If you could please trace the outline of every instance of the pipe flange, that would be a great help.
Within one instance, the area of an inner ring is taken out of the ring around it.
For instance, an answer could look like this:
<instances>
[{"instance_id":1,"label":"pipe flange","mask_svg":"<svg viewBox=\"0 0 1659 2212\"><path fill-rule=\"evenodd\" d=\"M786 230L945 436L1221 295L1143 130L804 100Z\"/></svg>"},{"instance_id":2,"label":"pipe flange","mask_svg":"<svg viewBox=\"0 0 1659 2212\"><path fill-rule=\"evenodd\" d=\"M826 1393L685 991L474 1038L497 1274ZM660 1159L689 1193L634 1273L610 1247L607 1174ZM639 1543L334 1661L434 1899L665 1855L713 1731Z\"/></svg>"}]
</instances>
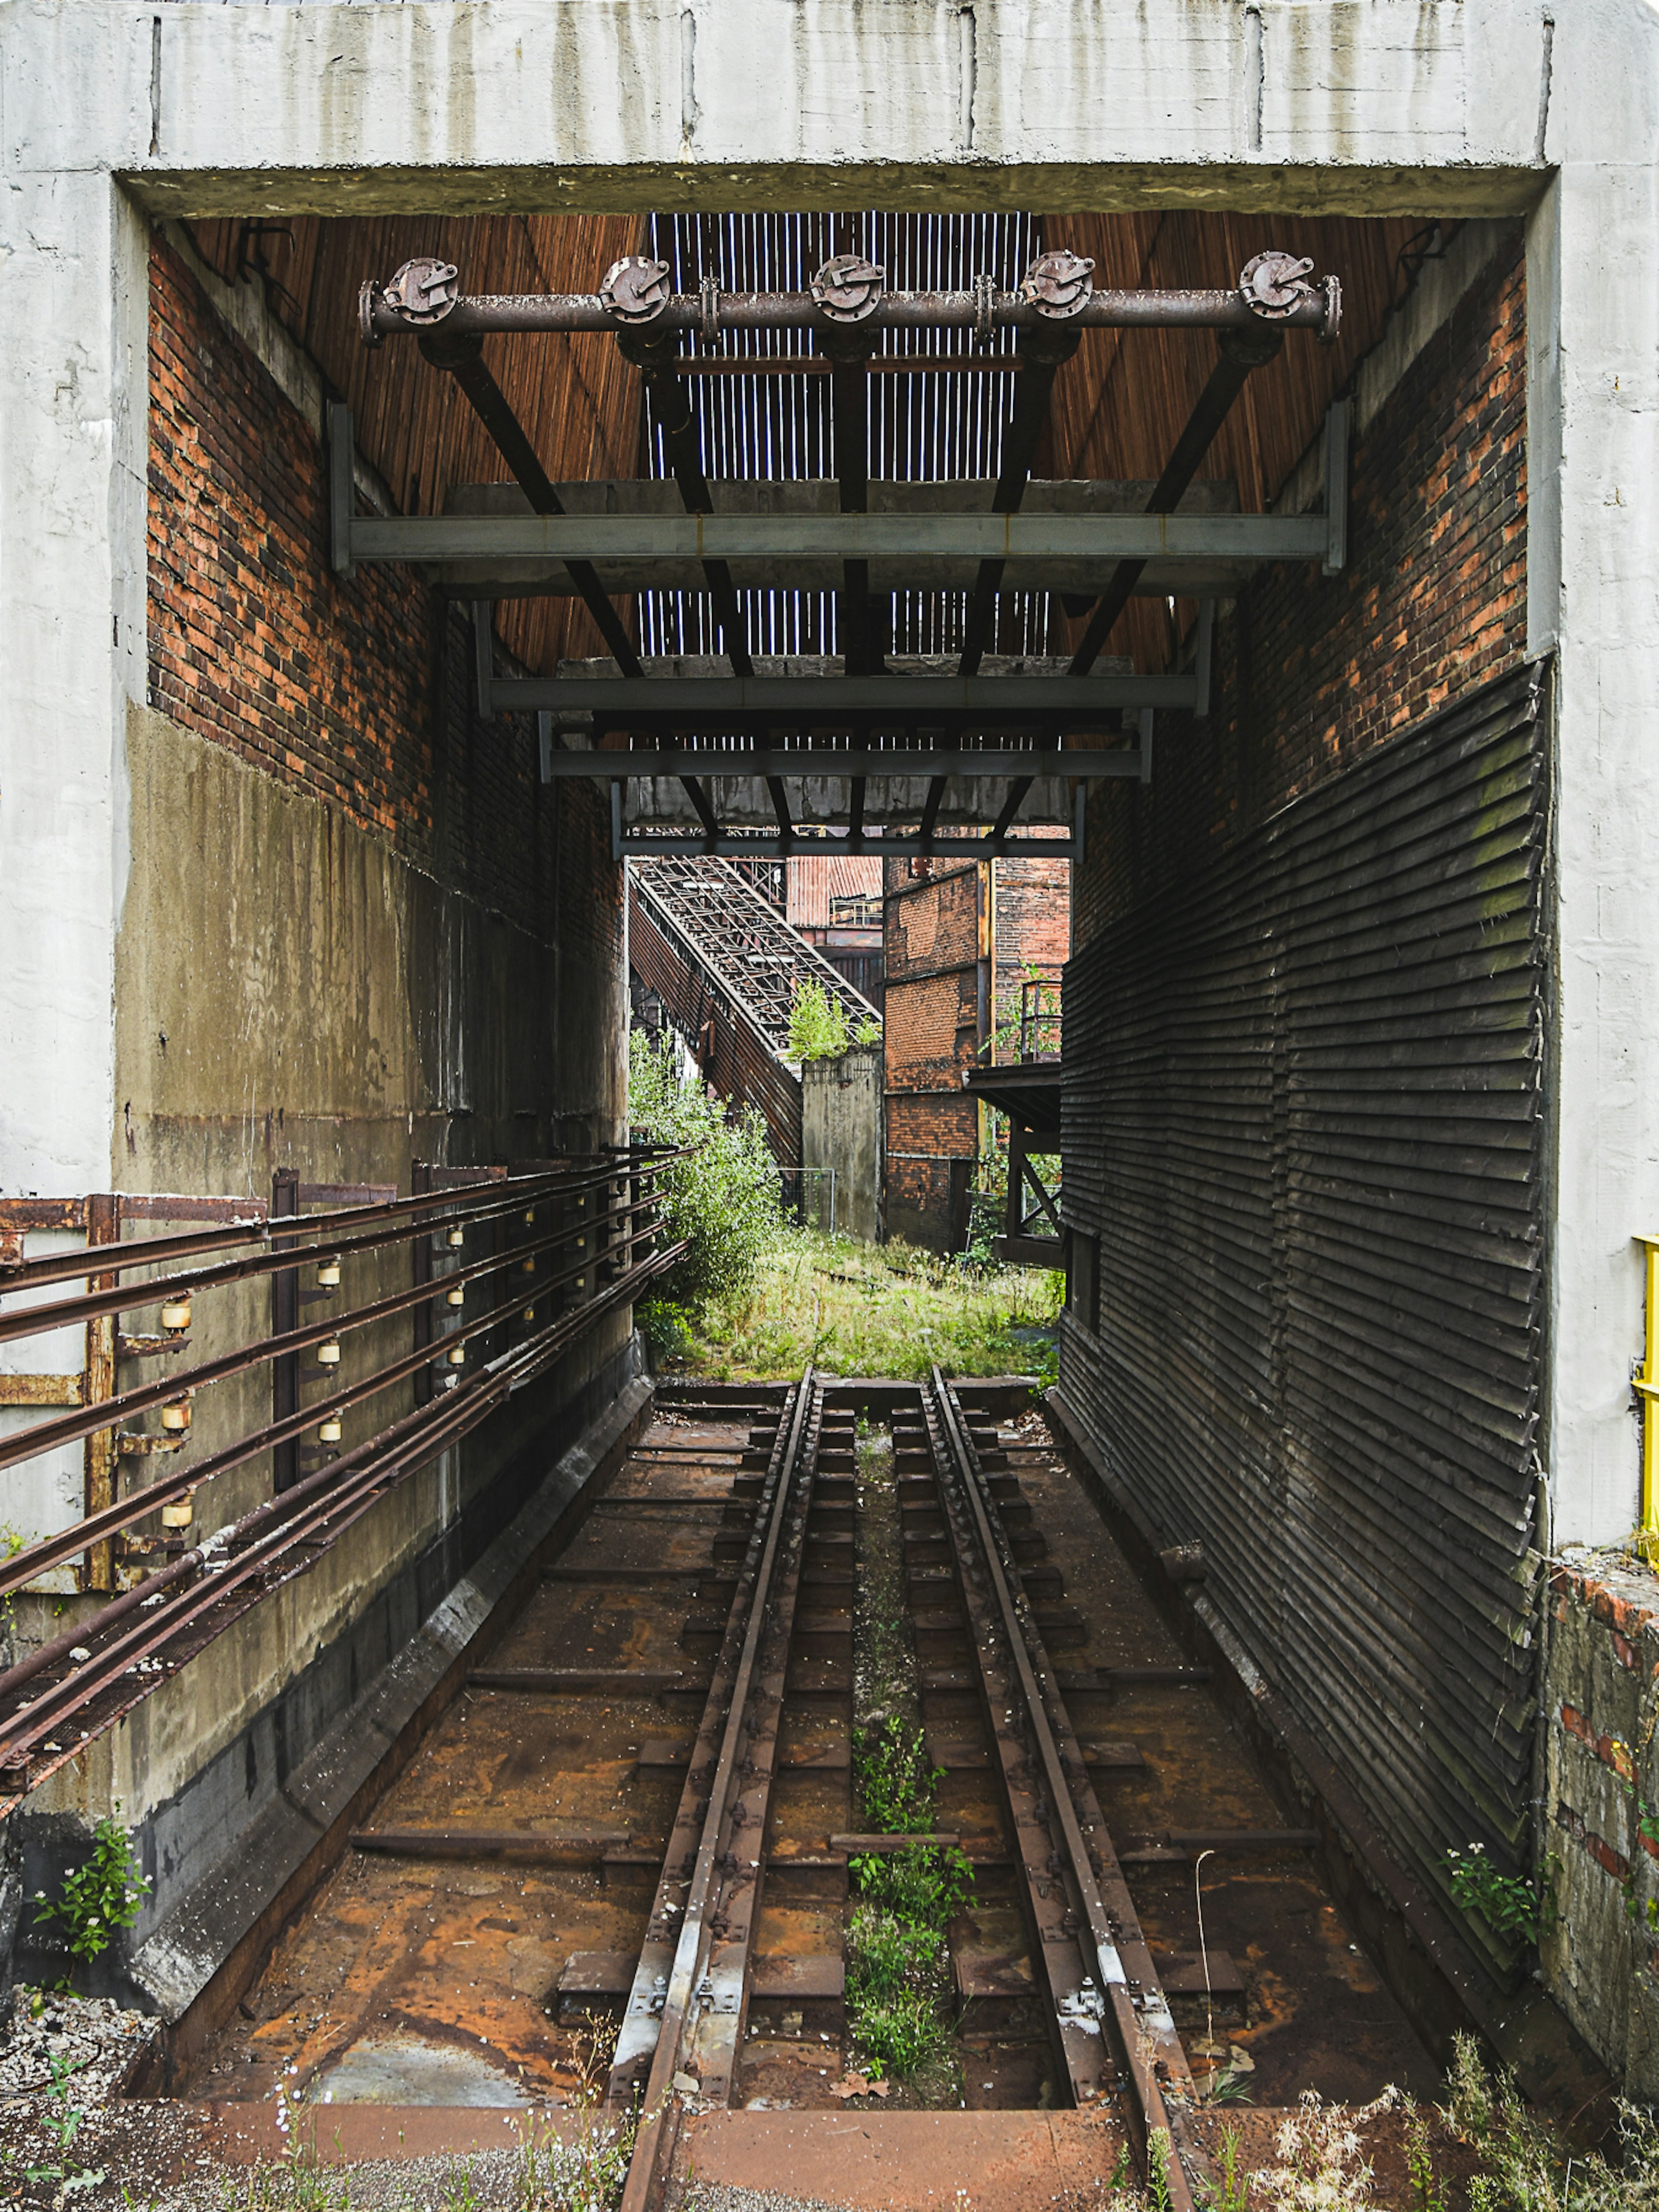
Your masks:
<instances>
[{"instance_id":1,"label":"pipe flange","mask_svg":"<svg viewBox=\"0 0 1659 2212\"><path fill-rule=\"evenodd\" d=\"M358 297L358 317L361 341L367 349L378 347L384 343L384 334L374 326L374 309L383 296L383 289L377 279L368 278L360 287Z\"/></svg>"},{"instance_id":2,"label":"pipe flange","mask_svg":"<svg viewBox=\"0 0 1659 2212\"><path fill-rule=\"evenodd\" d=\"M699 288L700 318L700 333L704 343L712 345L717 341L720 325L720 289L718 277L706 275L701 281Z\"/></svg>"},{"instance_id":3,"label":"pipe flange","mask_svg":"<svg viewBox=\"0 0 1659 2212\"><path fill-rule=\"evenodd\" d=\"M1285 320L1304 303L1316 297L1316 287L1306 280L1314 265L1312 259L1271 249L1251 258L1240 275L1240 291L1251 312L1267 322Z\"/></svg>"},{"instance_id":4,"label":"pipe flange","mask_svg":"<svg viewBox=\"0 0 1659 2212\"><path fill-rule=\"evenodd\" d=\"M606 273L599 295L605 311L619 322L634 328L654 321L665 311L672 297L670 264L645 257L629 256L617 261Z\"/></svg>"},{"instance_id":5,"label":"pipe flange","mask_svg":"<svg viewBox=\"0 0 1659 2212\"><path fill-rule=\"evenodd\" d=\"M401 322L414 328L428 328L441 322L451 313L459 295L459 272L456 265L432 257L420 257L410 259L400 267L380 295L380 303Z\"/></svg>"},{"instance_id":6,"label":"pipe flange","mask_svg":"<svg viewBox=\"0 0 1659 2212\"><path fill-rule=\"evenodd\" d=\"M1321 288L1325 296L1325 317L1318 333L1318 342L1323 345L1335 343L1340 332L1342 315L1342 290L1340 278L1332 274L1325 278Z\"/></svg>"},{"instance_id":7,"label":"pipe flange","mask_svg":"<svg viewBox=\"0 0 1659 2212\"><path fill-rule=\"evenodd\" d=\"M811 282L811 291L817 307L833 322L854 325L869 319L878 308L885 287L885 270L855 253L835 256L820 268Z\"/></svg>"},{"instance_id":8,"label":"pipe flange","mask_svg":"<svg viewBox=\"0 0 1659 2212\"><path fill-rule=\"evenodd\" d=\"M1019 288L1020 296L1047 320L1067 321L1081 312L1092 295L1094 260L1079 257L1066 249L1056 249L1039 256L1026 271Z\"/></svg>"},{"instance_id":9,"label":"pipe flange","mask_svg":"<svg viewBox=\"0 0 1659 2212\"><path fill-rule=\"evenodd\" d=\"M994 309L996 293L994 279L988 274L981 274L975 276L973 287L975 339L980 349L988 349L994 336Z\"/></svg>"}]
</instances>

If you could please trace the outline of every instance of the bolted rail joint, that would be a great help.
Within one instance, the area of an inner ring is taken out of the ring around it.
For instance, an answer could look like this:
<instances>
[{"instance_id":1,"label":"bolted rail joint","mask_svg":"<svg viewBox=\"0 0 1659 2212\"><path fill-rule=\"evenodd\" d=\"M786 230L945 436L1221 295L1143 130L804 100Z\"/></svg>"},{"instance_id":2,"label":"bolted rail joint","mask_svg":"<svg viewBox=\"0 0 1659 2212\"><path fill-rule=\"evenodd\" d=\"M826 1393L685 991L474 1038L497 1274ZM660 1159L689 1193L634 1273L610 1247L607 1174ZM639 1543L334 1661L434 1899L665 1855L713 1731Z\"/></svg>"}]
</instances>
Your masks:
<instances>
[{"instance_id":1,"label":"bolted rail joint","mask_svg":"<svg viewBox=\"0 0 1659 2212\"><path fill-rule=\"evenodd\" d=\"M707 343L723 328L794 329L822 332L848 326L960 329L973 331L982 343L995 328L1033 329L1059 322L1075 327L1306 328L1330 343L1340 332L1341 289L1337 277L1314 278L1312 260L1275 248L1252 256L1231 289L1106 290L1094 286L1092 262L1063 247L1040 254L1013 291L1001 291L984 276L962 291L900 291L888 288L885 270L852 252L827 261L804 291L731 293L708 278L696 293L673 292L670 264L642 256L625 256L608 270L597 293L470 296L461 293L456 265L428 256L405 262L386 284L369 278L359 293L360 330L365 344L378 345L387 336L428 331L442 322L457 332L657 330L700 333Z\"/></svg>"}]
</instances>

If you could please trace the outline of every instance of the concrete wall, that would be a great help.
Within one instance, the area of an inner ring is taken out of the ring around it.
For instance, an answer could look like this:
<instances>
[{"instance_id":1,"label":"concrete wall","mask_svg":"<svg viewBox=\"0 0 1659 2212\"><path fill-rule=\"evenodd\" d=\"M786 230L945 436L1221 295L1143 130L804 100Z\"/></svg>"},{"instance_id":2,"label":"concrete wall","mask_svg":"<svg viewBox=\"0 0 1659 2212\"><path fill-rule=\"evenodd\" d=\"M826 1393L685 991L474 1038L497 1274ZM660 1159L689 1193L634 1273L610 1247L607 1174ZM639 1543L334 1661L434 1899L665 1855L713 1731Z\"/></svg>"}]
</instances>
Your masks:
<instances>
[{"instance_id":1,"label":"concrete wall","mask_svg":"<svg viewBox=\"0 0 1659 2212\"><path fill-rule=\"evenodd\" d=\"M834 1226L836 1232L874 1243L880 1238L880 1199L882 1165L883 1086L882 1049L878 1047L856 1047L839 1057L807 1061L802 1066L802 1164L834 1173ZM820 1192L817 1218L821 1225L829 1226L829 1200Z\"/></svg>"},{"instance_id":2,"label":"concrete wall","mask_svg":"<svg viewBox=\"0 0 1659 2212\"><path fill-rule=\"evenodd\" d=\"M122 272L121 319L64 310L72 390L25 387L83 465L39 494L25 552L15 471L5 476L0 544L9 626L29 612L31 572L52 579L37 620L64 659L13 696L0 754L0 832L10 926L0 1189L58 1196L106 1188L269 1197L272 1171L409 1188L415 1159L462 1164L590 1149L623 1134L622 888L598 800L540 787L532 726L476 722L466 621L407 573L347 585L329 573L316 371L104 183L118 246L91 221L77 241ZM493 1539L569 1440L625 1385L635 1363L627 1313L605 1322L542 1382L378 1504L311 1568L252 1610L32 1797L13 1831L31 1882L50 1881L86 1822L118 1802L155 1887L126 1950L188 1902ZM122 1465L184 1467L270 1417L269 1377L257 1371L202 1393L185 1460ZM264 1285L199 1298L190 1357L207 1358L270 1328ZM15 1640L26 1644L101 1602L63 1570L8 1610ZM198 1494L196 1534L222 1525L269 1494L269 1462L253 1461ZM62 1526L82 1509L76 1481L12 1486L8 1519L25 1535ZM406 1246L348 1266L352 1301L408 1283ZM351 1337L343 1372L408 1349L406 1318ZM407 1385L345 1416L348 1449L409 1408ZM112 695L88 692L82 613L89 585L102 601L92 670ZM89 495L85 449L120 455L101 510ZM101 391L86 357L101 329L108 349Z\"/></svg>"}]
</instances>

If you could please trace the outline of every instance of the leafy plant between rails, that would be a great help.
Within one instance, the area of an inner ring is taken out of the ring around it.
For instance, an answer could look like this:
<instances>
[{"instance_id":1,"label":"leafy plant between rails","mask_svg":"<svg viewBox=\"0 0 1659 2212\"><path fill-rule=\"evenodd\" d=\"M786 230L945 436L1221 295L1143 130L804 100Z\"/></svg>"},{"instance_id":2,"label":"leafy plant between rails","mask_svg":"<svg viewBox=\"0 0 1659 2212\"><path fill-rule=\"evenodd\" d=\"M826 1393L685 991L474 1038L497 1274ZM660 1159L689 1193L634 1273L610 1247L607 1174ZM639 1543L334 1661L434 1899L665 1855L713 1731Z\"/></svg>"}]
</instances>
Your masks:
<instances>
[{"instance_id":1,"label":"leafy plant between rails","mask_svg":"<svg viewBox=\"0 0 1659 2212\"><path fill-rule=\"evenodd\" d=\"M93 1961L108 1949L118 1930L133 1926L153 1884L137 1871L130 1831L112 1814L96 1823L91 1855L78 1869L69 1870L60 1899L50 1899L44 1890L35 1893L35 1925L59 1920L67 1930L65 1941L71 1961L60 1986L67 1990L71 1985L75 1961Z\"/></svg>"},{"instance_id":2,"label":"leafy plant between rails","mask_svg":"<svg viewBox=\"0 0 1659 2212\"><path fill-rule=\"evenodd\" d=\"M951 2034L942 2008L948 1984L947 1926L972 1892L972 1868L962 1850L911 1841L896 1852L859 1854L848 1864L858 1893L848 1930L848 2006L853 2039L868 2063L902 2077L914 2074L947 2046ZM914 1837L932 1832L935 1821L934 1787L943 1771L932 1765L921 1729L891 1715L866 1733L855 1753L855 1769L864 1814L872 1832Z\"/></svg>"}]
</instances>

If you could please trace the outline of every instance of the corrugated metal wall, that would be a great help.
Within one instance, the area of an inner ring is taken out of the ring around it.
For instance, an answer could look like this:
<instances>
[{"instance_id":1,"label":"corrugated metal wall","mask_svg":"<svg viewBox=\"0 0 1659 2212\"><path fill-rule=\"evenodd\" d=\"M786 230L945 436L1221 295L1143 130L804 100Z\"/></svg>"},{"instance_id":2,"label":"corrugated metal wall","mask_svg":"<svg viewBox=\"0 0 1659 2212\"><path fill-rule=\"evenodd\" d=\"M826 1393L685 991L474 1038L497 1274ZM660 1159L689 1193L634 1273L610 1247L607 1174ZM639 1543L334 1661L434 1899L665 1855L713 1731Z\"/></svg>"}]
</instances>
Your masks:
<instances>
[{"instance_id":1,"label":"corrugated metal wall","mask_svg":"<svg viewBox=\"0 0 1659 2212\"><path fill-rule=\"evenodd\" d=\"M1070 1223L1099 1239L1097 1328L1071 1316L1063 1332L1061 1390L1168 1541L1203 1540L1210 1595L1424 1877L1444 1890L1443 1852L1479 1838L1510 1869L1525 1861L1533 1696L1529 1583L1541 1334L1544 961L1540 902L1547 839L1546 680L1534 667L1492 683L1453 709L1389 743L1109 926L1073 960L1066 976L1065 1197Z\"/></svg>"}]
</instances>

